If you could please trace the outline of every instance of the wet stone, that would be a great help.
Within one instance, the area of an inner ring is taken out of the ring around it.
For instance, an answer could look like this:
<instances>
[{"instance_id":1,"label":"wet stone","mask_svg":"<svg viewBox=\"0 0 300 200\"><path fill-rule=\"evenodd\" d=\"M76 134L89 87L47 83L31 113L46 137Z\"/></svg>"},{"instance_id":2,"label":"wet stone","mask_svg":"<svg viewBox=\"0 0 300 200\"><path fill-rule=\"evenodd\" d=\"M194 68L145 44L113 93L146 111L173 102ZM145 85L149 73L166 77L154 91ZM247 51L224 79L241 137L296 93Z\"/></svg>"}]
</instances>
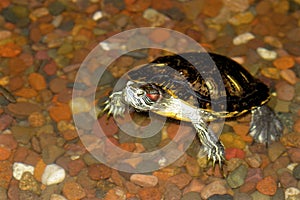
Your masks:
<instances>
[{"instance_id":1,"label":"wet stone","mask_svg":"<svg viewBox=\"0 0 300 200\"><path fill-rule=\"evenodd\" d=\"M65 9L65 5L59 1L56 1L50 4L49 5L48 9L49 9L50 14L55 16L61 14Z\"/></svg>"},{"instance_id":2,"label":"wet stone","mask_svg":"<svg viewBox=\"0 0 300 200\"><path fill-rule=\"evenodd\" d=\"M293 170L293 175L296 179L300 180L300 165L298 164Z\"/></svg>"},{"instance_id":3,"label":"wet stone","mask_svg":"<svg viewBox=\"0 0 300 200\"><path fill-rule=\"evenodd\" d=\"M181 192L179 188L174 184L166 184L165 189L164 195L165 199L180 200L181 198Z\"/></svg>"},{"instance_id":4,"label":"wet stone","mask_svg":"<svg viewBox=\"0 0 300 200\"><path fill-rule=\"evenodd\" d=\"M286 81L280 81L282 82L278 82L275 87L276 89L277 94L278 98L278 99L286 101L290 101L294 98L295 92L295 88L291 85L285 82Z\"/></svg>"},{"instance_id":5,"label":"wet stone","mask_svg":"<svg viewBox=\"0 0 300 200\"><path fill-rule=\"evenodd\" d=\"M222 180L217 180L207 185L203 188L201 192L201 196L203 199L207 199L212 196L217 194L218 195L223 195L227 193L227 191L226 182Z\"/></svg>"},{"instance_id":6,"label":"wet stone","mask_svg":"<svg viewBox=\"0 0 300 200\"><path fill-rule=\"evenodd\" d=\"M88 167L88 173L89 177L93 180L97 180L106 179L110 177L111 173L112 173L110 168L103 164L92 164L92 165Z\"/></svg>"},{"instance_id":7,"label":"wet stone","mask_svg":"<svg viewBox=\"0 0 300 200\"><path fill-rule=\"evenodd\" d=\"M148 175L138 174L134 174L130 177L130 181L134 183L143 187L152 187L156 186L158 182L158 178L156 176Z\"/></svg>"},{"instance_id":8,"label":"wet stone","mask_svg":"<svg viewBox=\"0 0 300 200\"><path fill-rule=\"evenodd\" d=\"M192 200L190 199L197 200L201 200L202 199L199 193L197 192L187 192L189 193L184 194L181 199L182 200Z\"/></svg>"},{"instance_id":9,"label":"wet stone","mask_svg":"<svg viewBox=\"0 0 300 200\"><path fill-rule=\"evenodd\" d=\"M270 176L268 176L264 178L258 182L256 187L258 191L262 193L263 194L271 196L275 194L277 190L277 184L275 180Z\"/></svg>"},{"instance_id":10,"label":"wet stone","mask_svg":"<svg viewBox=\"0 0 300 200\"><path fill-rule=\"evenodd\" d=\"M36 194L40 194L40 188L38 182L35 180L33 175L31 174L33 173L28 172L24 172L20 180L19 184L19 188L22 190L31 191L35 193Z\"/></svg>"},{"instance_id":11,"label":"wet stone","mask_svg":"<svg viewBox=\"0 0 300 200\"><path fill-rule=\"evenodd\" d=\"M274 161L282 154L286 151L286 149L282 144L278 142L275 142L271 144L268 149L268 155L270 159L273 162Z\"/></svg>"},{"instance_id":12,"label":"wet stone","mask_svg":"<svg viewBox=\"0 0 300 200\"><path fill-rule=\"evenodd\" d=\"M7 108L8 108L8 111L12 113L14 116L19 117L26 117L30 115L31 113L36 112L41 112L41 109L39 105L27 102L18 102L14 104L9 104Z\"/></svg>"},{"instance_id":13,"label":"wet stone","mask_svg":"<svg viewBox=\"0 0 300 200\"><path fill-rule=\"evenodd\" d=\"M271 200L271 197L267 195L265 195L257 191L255 191L255 192L251 194L252 199L267 200Z\"/></svg>"},{"instance_id":14,"label":"wet stone","mask_svg":"<svg viewBox=\"0 0 300 200\"><path fill-rule=\"evenodd\" d=\"M233 197L230 195L229 194L221 195L215 194L217 195L214 195L208 198L207 200L233 200Z\"/></svg>"},{"instance_id":15,"label":"wet stone","mask_svg":"<svg viewBox=\"0 0 300 200\"><path fill-rule=\"evenodd\" d=\"M69 181L71 182L66 182L63 187L63 193L66 198L67 196L67 199L71 200L75 200L84 198L86 195L86 194L83 188L77 183L72 181L73 182Z\"/></svg>"},{"instance_id":16,"label":"wet stone","mask_svg":"<svg viewBox=\"0 0 300 200\"><path fill-rule=\"evenodd\" d=\"M138 193L140 198L142 199L140 200L156 199L157 199L157 200L162 198L162 195L158 189L159 188L142 188Z\"/></svg>"},{"instance_id":17,"label":"wet stone","mask_svg":"<svg viewBox=\"0 0 300 200\"><path fill-rule=\"evenodd\" d=\"M193 178L189 175L185 173L180 173L182 174L179 174L169 178L168 181L174 184L180 189L182 189L189 184L189 183L192 179Z\"/></svg>"},{"instance_id":18,"label":"wet stone","mask_svg":"<svg viewBox=\"0 0 300 200\"><path fill-rule=\"evenodd\" d=\"M243 184L244 184L245 179L247 175L247 169L244 165L240 165L239 167L229 174L226 180L227 180L227 182L231 188L235 188L239 187Z\"/></svg>"},{"instance_id":19,"label":"wet stone","mask_svg":"<svg viewBox=\"0 0 300 200\"><path fill-rule=\"evenodd\" d=\"M283 173L279 175L279 180L283 188L293 187L297 187L297 180L293 177L291 173L287 172L283 172Z\"/></svg>"},{"instance_id":20,"label":"wet stone","mask_svg":"<svg viewBox=\"0 0 300 200\"><path fill-rule=\"evenodd\" d=\"M44 160L46 164L50 164L54 162L55 162L55 160L63 154L64 154L65 150L62 148L55 145L49 145L45 147L44 147L42 151L42 155L43 159Z\"/></svg>"}]
</instances>

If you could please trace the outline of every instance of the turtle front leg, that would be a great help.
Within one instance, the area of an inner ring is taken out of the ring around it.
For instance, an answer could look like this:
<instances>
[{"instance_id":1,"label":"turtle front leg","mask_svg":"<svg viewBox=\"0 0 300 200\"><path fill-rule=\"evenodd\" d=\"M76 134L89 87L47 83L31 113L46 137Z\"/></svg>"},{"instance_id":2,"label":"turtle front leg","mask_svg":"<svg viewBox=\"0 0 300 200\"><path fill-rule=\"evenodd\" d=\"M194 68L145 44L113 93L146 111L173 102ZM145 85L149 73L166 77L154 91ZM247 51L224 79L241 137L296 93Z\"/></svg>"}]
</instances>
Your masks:
<instances>
[{"instance_id":1,"label":"turtle front leg","mask_svg":"<svg viewBox=\"0 0 300 200\"><path fill-rule=\"evenodd\" d=\"M196 122L192 122L197 132L197 134L202 145L203 145L204 149L207 154L209 160L212 160L213 166L217 163L221 166L225 160L225 153L223 144L219 140L214 133L207 125L203 120Z\"/></svg>"},{"instance_id":2,"label":"turtle front leg","mask_svg":"<svg viewBox=\"0 0 300 200\"><path fill-rule=\"evenodd\" d=\"M123 99L123 91L118 91L120 92L115 92L110 95L108 100L104 103L106 104L103 110L104 111L108 111L108 115L112 114L114 118L115 117L119 116L123 117L125 112L126 106Z\"/></svg>"},{"instance_id":3,"label":"turtle front leg","mask_svg":"<svg viewBox=\"0 0 300 200\"><path fill-rule=\"evenodd\" d=\"M271 141L275 141L279 139L282 134L283 130L283 126L281 122L277 117L272 109L266 105L265 105L252 110L252 119L250 125L249 134L253 137L256 142L265 143L268 145Z\"/></svg>"}]
</instances>

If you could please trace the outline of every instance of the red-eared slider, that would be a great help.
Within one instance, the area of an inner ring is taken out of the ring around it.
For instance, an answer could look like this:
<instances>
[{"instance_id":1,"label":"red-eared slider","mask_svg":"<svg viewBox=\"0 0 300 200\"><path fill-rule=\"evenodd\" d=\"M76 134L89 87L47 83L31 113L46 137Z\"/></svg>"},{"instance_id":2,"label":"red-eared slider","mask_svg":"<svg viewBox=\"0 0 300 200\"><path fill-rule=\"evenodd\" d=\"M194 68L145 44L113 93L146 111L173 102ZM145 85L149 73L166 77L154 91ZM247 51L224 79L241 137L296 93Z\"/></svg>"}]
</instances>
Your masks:
<instances>
[{"instance_id":1,"label":"red-eared slider","mask_svg":"<svg viewBox=\"0 0 300 200\"><path fill-rule=\"evenodd\" d=\"M220 164L224 161L224 147L215 134L208 126L207 122L222 118L229 119L233 119L252 111L252 119L249 132L256 142L267 143L279 139L282 133L283 127L280 121L276 116L272 109L266 105L269 99L269 90L266 85L254 77L238 63L224 56L212 53L200 53L195 52L159 57L150 63L128 72L128 82L123 90L112 93L108 100L104 109L114 116L122 116L125 110L126 104L140 111L151 111L158 114L180 120L189 121L192 123L203 146L208 155L209 159Z\"/></svg>"}]
</instances>

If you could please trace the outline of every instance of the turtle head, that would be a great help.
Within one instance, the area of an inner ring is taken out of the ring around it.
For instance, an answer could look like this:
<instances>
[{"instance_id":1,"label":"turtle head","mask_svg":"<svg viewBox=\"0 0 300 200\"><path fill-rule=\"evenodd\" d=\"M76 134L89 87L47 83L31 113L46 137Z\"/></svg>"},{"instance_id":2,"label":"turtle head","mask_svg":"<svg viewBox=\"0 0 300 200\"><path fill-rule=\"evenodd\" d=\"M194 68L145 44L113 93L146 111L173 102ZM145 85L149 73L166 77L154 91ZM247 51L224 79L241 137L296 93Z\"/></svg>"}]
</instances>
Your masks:
<instances>
[{"instance_id":1,"label":"turtle head","mask_svg":"<svg viewBox=\"0 0 300 200\"><path fill-rule=\"evenodd\" d=\"M143 111L146 111L153 110L157 109L157 105L162 101L162 99L166 98L167 96L162 88L152 83L141 83L130 81L128 81L126 86L124 90L125 94L125 101L129 104L136 109Z\"/></svg>"}]
</instances>

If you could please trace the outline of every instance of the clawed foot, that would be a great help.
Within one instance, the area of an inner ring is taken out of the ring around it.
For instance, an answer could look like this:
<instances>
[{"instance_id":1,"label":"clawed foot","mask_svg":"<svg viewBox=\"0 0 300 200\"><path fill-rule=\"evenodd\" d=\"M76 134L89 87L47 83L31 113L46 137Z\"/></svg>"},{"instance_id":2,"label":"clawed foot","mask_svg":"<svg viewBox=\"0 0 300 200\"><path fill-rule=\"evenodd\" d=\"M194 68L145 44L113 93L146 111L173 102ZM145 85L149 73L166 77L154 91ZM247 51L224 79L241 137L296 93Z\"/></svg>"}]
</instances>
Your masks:
<instances>
[{"instance_id":1,"label":"clawed foot","mask_svg":"<svg viewBox=\"0 0 300 200\"><path fill-rule=\"evenodd\" d=\"M272 109L265 105L265 106L260 107L252 111L252 120L250 125L249 134L253 137L254 141L261 143L265 143L267 146L271 141L275 141L279 139L282 134L283 128L283 126L281 122L277 117L273 111Z\"/></svg>"},{"instance_id":2,"label":"clawed foot","mask_svg":"<svg viewBox=\"0 0 300 200\"><path fill-rule=\"evenodd\" d=\"M219 141L211 148L207 148L206 147L207 151L208 160L212 162L214 168L216 163L219 164L220 168L222 168L222 166L225 160L225 153L223 144Z\"/></svg>"},{"instance_id":3,"label":"clawed foot","mask_svg":"<svg viewBox=\"0 0 300 200\"><path fill-rule=\"evenodd\" d=\"M122 91L118 91L120 92L115 92L110 95L109 98L105 103L105 107L104 107L103 111L108 111L108 115L112 114L114 118L115 117L119 117L117 116L123 117L125 112L126 106L123 102Z\"/></svg>"}]
</instances>

